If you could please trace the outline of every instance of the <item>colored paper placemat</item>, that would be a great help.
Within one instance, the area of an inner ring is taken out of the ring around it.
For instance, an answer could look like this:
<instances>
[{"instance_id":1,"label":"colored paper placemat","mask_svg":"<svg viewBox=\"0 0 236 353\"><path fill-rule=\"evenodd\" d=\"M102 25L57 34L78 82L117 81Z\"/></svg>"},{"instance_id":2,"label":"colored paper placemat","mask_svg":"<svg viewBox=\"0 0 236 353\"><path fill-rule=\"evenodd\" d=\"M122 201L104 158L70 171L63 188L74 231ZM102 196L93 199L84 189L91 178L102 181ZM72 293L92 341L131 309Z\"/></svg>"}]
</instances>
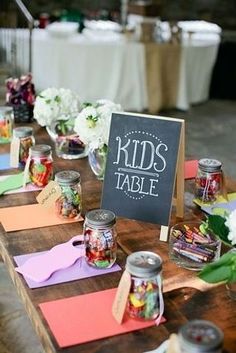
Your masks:
<instances>
[{"instance_id":1,"label":"colored paper placemat","mask_svg":"<svg viewBox=\"0 0 236 353\"><path fill-rule=\"evenodd\" d=\"M81 258L76 261L73 265L65 269L59 270L51 275L51 277L47 280L39 283L34 281L30 279L25 276L23 276L30 289L31 288L38 288L72 281L95 276L101 275L118 271L122 270L119 265L115 264L109 269L97 269L90 266L86 264L85 258ZM17 266L21 266L29 259L35 256L40 255L47 253L47 251L42 252L37 252L23 255L15 256L14 259L17 265ZM44 264L41 265L44 266Z\"/></svg>"},{"instance_id":2,"label":"colored paper placemat","mask_svg":"<svg viewBox=\"0 0 236 353\"><path fill-rule=\"evenodd\" d=\"M184 178L187 179L194 179L197 173L198 165L198 160L188 160L190 161L185 161L184 166Z\"/></svg>"},{"instance_id":3,"label":"colored paper placemat","mask_svg":"<svg viewBox=\"0 0 236 353\"><path fill-rule=\"evenodd\" d=\"M216 201L212 204L208 204L203 202L196 198L192 201L201 207L201 208L203 207L210 206L214 206L215 208L220 207L217 205L221 204L225 204L231 201L236 200L236 192L232 192L234 193L227 193L228 201L222 196L218 196Z\"/></svg>"},{"instance_id":4,"label":"colored paper placemat","mask_svg":"<svg viewBox=\"0 0 236 353\"><path fill-rule=\"evenodd\" d=\"M24 187L22 187L23 183L23 173L20 173L19 175L18 173L19 179L19 185L15 184L14 180L10 180L16 175L8 175L0 176L0 195L1 193L8 194L19 193L23 192L38 191L42 189L43 188L41 188L30 183L29 183ZM6 182L7 178L9 182L8 191L1 192L1 186L2 182ZM21 181L21 176L22 174L22 184Z\"/></svg>"},{"instance_id":5,"label":"colored paper placemat","mask_svg":"<svg viewBox=\"0 0 236 353\"><path fill-rule=\"evenodd\" d=\"M112 336L122 334L141 329L153 326L155 325L155 321L139 321L126 318L121 325L116 322L112 315L112 306L117 288L114 288L106 290L82 295L38 304L57 342L60 347L63 348ZM164 317L161 322L165 322Z\"/></svg>"},{"instance_id":6,"label":"colored paper placemat","mask_svg":"<svg viewBox=\"0 0 236 353\"><path fill-rule=\"evenodd\" d=\"M236 200L233 200L228 202L222 203L217 203L213 205L207 206L201 206L201 209L205 212L209 214L214 214L214 209L223 209L227 211L231 212L235 210L236 210Z\"/></svg>"},{"instance_id":7,"label":"colored paper placemat","mask_svg":"<svg viewBox=\"0 0 236 353\"><path fill-rule=\"evenodd\" d=\"M11 168L10 165L10 154L3 154L1 155L0 156L0 170L6 170Z\"/></svg>"},{"instance_id":8,"label":"colored paper placemat","mask_svg":"<svg viewBox=\"0 0 236 353\"><path fill-rule=\"evenodd\" d=\"M82 221L83 220L82 216L79 220L69 220L69 221L61 219L50 209L44 207L39 204L31 204L33 205L28 205L12 207L2 208L0 210L0 220L6 232L28 229L39 228L43 227L56 225L65 224L73 222Z\"/></svg>"}]
</instances>

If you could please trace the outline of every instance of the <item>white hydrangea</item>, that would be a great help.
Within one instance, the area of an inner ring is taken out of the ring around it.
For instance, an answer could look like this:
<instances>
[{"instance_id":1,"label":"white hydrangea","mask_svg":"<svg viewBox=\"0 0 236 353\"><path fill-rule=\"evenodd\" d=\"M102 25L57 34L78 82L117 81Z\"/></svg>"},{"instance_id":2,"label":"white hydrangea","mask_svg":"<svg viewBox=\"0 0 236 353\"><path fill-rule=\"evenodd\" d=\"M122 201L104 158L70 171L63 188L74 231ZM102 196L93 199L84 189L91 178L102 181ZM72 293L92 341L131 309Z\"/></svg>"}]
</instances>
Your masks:
<instances>
[{"instance_id":1,"label":"white hydrangea","mask_svg":"<svg viewBox=\"0 0 236 353\"><path fill-rule=\"evenodd\" d=\"M120 105L108 100L98 100L94 105L90 105L85 107L78 115L75 121L75 125L74 129L78 134L83 142L88 145L92 148L99 148L108 143L110 127L112 111L113 112L123 111Z\"/></svg>"},{"instance_id":2,"label":"white hydrangea","mask_svg":"<svg viewBox=\"0 0 236 353\"><path fill-rule=\"evenodd\" d=\"M39 94L36 98L34 109L34 117L37 121L39 125L44 126L50 126L53 121L60 120L66 120L77 115L80 107L79 99L77 95L69 89L61 88L60 89L54 88L47 88Z\"/></svg>"},{"instance_id":3,"label":"white hydrangea","mask_svg":"<svg viewBox=\"0 0 236 353\"><path fill-rule=\"evenodd\" d=\"M236 210L235 210L231 212L229 216L228 216L226 221L225 224L229 229L228 239L234 247L236 244Z\"/></svg>"}]
</instances>

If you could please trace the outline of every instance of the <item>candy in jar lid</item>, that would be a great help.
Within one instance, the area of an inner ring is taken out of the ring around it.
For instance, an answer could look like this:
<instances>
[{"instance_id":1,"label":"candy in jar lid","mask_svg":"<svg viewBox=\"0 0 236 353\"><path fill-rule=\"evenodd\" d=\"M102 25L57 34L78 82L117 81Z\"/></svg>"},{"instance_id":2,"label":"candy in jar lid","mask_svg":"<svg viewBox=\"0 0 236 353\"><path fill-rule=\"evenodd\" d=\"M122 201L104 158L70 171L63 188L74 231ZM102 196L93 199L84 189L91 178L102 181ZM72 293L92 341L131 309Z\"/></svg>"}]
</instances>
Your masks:
<instances>
[{"instance_id":1,"label":"candy in jar lid","mask_svg":"<svg viewBox=\"0 0 236 353\"><path fill-rule=\"evenodd\" d=\"M93 209L95 210L88 211L85 216L85 221L86 223L92 225L90 226L100 227L109 226L109 227L115 224L116 220L116 216L115 215L112 211L108 210L100 209Z\"/></svg>"},{"instance_id":2,"label":"candy in jar lid","mask_svg":"<svg viewBox=\"0 0 236 353\"><path fill-rule=\"evenodd\" d=\"M51 146L42 144L40 145L41 144L33 146L30 148L30 152L32 156L38 157L49 156L51 152Z\"/></svg>"},{"instance_id":3,"label":"candy in jar lid","mask_svg":"<svg viewBox=\"0 0 236 353\"><path fill-rule=\"evenodd\" d=\"M219 160L207 158L203 158L205 159L200 159L198 163L200 168L205 171L208 172L212 172L221 170L222 163Z\"/></svg>"},{"instance_id":4,"label":"candy in jar lid","mask_svg":"<svg viewBox=\"0 0 236 353\"><path fill-rule=\"evenodd\" d=\"M61 171L55 174L55 181L59 183L61 185L72 185L80 182L80 173L76 171L72 170L64 170L66 171Z\"/></svg>"},{"instance_id":5,"label":"candy in jar lid","mask_svg":"<svg viewBox=\"0 0 236 353\"><path fill-rule=\"evenodd\" d=\"M179 338L180 346L184 351L194 353L214 353L219 351L223 344L223 332L215 325L211 322L206 320L192 320L181 327L178 333Z\"/></svg>"},{"instance_id":6,"label":"candy in jar lid","mask_svg":"<svg viewBox=\"0 0 236 353\"><path fill-rule=\"evenodd\" d=\"M13 133L15 137L20 138L29 137L27 136L32 136L33 132L33 128L31 127L21 126L23 127L18 127L13 129Z\"/></svg>"},{"instance_id":7,"label":"candy in jar lid","mask_svg":"<svg viewBox=\"0 0 236 353\"><path fill-rule=\"evenodd\" d=\"M132 275L139 277L151 277L157 275L162 269L162 260L160 256L152 252L148 251L139 251L131 254L127 257L126 264L126 270Z\"/></svg>"}]
</instances>

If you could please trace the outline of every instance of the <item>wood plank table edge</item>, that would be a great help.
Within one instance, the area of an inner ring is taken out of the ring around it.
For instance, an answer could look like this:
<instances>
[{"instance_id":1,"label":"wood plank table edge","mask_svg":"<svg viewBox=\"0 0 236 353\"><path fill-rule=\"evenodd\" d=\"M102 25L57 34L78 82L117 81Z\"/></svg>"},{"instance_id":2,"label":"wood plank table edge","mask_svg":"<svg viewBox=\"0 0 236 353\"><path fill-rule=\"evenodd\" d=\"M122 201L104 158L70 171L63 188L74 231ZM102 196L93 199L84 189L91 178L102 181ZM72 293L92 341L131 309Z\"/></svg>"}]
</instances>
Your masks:
<instances>
[{"instance_id":1,"label":"wood plank table edge","mask_svg":"<svg viewBox=\"0 0 236 353\"><path fill-rule=\"evenodd\" d=\"M57 353L57 351L54 347L54 345L49 334L49 329L47 333L47 331L45 326L42 321L42 319L33 303L30 299L27 292L26 288L22 285L20 276L15 270L15 266L12 259L8 256L7 252L1 241L0 243L0 253L11 278L19 296L22 302L29 317L33 327L35 331L40 338L39 342L40 341L46 353ZM0 223L0 232L5 232L5 231Z\"/></svg>"}]
</instances>

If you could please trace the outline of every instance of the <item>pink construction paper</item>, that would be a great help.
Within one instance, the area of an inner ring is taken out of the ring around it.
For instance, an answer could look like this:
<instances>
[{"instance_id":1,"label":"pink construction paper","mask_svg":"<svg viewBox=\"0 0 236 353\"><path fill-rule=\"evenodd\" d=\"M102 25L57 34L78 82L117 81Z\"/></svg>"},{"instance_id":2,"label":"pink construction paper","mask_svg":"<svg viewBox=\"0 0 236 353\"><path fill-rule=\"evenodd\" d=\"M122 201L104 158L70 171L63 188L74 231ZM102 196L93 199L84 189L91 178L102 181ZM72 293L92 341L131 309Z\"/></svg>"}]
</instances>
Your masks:
<instances>
[{"instance_id":1,"label":"pink construction paper","mask_svg":"<svg viewBox=\"0 0 236 353\"><path fill-rule=\"evenodd\" d=\"M3 194L7 195L5 194L11 194L25 192L37 191L42 190L42 187L39 187L30 183L29 183L24 187L23 187L16 189L8 191ZM11 175L3 175L5 176L0 176L0 182L9 177Z\"/></svg>"},{"instance_id":2,"label":"pink construction paper","mask_svg":"<svg viewBox=\"0 0 236 353\"><path fill-rule=\"evenodd\" d=\"M112 315L112 306L117 288L114 288L106 290L82 295L38 304L57 342L60 347L63 348L91 341L126 333L153 326L155 325L155 321L140 321L129 318L125 318L123 324L118 324ZM163 318L162 318L161 322L167 321Z\"/></svg>"},{"instance_id":3,"label":"pink construction paper","mask_svg":"<svg viewBox=\"0 0 236 353\"><path fill-rule=\"evenodd\" d=\"M59 270L53 273L50 278L45 281L41 282L36 282L29 278L25 276L23 276L30 289L31 288L38 288L72 281L90 277L102 275L119 271L122 269L119 265L115 264L109 269L97 269L92 267L87 264L85 258L83 257L78 259L74 264L67 268ZM14 259L17 265L17 266L21 266L28 260L34 257L40 256L44 254L48 253L48 250L43 252L37 252L23 255L15 256ZM40 264L43 266L45 264Z\"/></svg>"},{"instance_id":4,"label":"pink construction paper","mask_svg":"<svg viewBox=\"0 0 236 353\"><path fill-rule=\"evenodd\" d=\"M74 246L75 242L83 241L83 236L79 236L72 237L68 242L56 245L52 249L45 253L37 256L32 257L29 259L22 265L16 268L16 271L31 279L36 282L41 282L45 281L55 272L59 270L67 268L74 264L76 260L85 255L85 249L84 244L78 246Z\"/></svg>"},{"instance_id":5,"label":"pink construction paper","mask_svg":"<svg viewBox=\"0 0 236 353\"><path fill-rule=\"evenodd\" d=\"M194 179L197 173L198 165L198 160L188 160L190 161L185 161L184 166L184 178L187 179Z\"/></svg>"}]
</instances>

